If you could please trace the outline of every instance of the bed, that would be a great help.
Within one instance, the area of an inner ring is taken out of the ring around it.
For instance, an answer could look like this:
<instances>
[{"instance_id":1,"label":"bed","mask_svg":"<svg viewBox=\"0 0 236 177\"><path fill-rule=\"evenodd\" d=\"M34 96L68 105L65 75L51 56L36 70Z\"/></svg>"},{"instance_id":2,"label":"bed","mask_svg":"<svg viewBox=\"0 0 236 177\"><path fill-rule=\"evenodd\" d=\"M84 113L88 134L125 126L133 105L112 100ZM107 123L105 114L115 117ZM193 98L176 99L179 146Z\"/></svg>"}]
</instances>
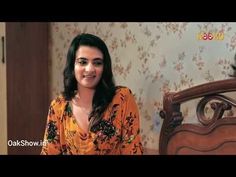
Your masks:
<instances>
[{"instance_id":1,"label":"bed","mask_svg":"<svg viewBox=\"0 0 236 177\"><path fill-rule=\"evenodd\" d=\"M160 111L160 115L163 121L160 134L159 151L160 155L214 155L236 154L236 118L235 114L229 115L225 115L225 111L234 111L236 104L236 74L234 73L233 77L228 79L209 82L199 85L177 92L166 93L163 98L163 110ZM194 118L196 119L198 123L184 123L185 118L181 110L181 105L195 99L200 99L196 105ZM210 107L212 110L212 114L210 117L205 115L206 107ZM228 97L226 93L232 93Z\"/></svg>"}]
</instances>

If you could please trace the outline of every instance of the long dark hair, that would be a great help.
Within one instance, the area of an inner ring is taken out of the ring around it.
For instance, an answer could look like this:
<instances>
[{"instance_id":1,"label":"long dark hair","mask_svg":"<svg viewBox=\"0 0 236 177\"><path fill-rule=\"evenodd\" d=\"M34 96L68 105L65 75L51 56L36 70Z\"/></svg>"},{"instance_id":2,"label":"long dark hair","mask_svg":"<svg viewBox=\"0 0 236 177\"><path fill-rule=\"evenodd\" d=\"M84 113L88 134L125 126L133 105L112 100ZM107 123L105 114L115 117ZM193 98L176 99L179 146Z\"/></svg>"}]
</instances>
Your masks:
<instances>
[{"instance_id":1,"label":"long dark hair","mask_svg":"<svg viewBox=\"0 0 236 177\"><path fill-rule=\"evenodd\" d=\"M76 36L72 41L67 54L67 59L66 64L63 75L64 75L64 90L62 93L66 100L69 101L75 96L77 89L77 81L75 77L74 70L74 66L75 62L76 52L80 46L89 46L98 48L103 54L103 61L104 65L103 72L102 76L96 88L92 103L92 111L89 117L90 125L89 123L89 128L91 131L93 127L99 123L102 118L103 113L108 106L112 99L115 94L115 84L113 76L112 69L111 58L107 47L103 40L96 36L91 34L82 33Z\"/></svg>"}]
</instances>

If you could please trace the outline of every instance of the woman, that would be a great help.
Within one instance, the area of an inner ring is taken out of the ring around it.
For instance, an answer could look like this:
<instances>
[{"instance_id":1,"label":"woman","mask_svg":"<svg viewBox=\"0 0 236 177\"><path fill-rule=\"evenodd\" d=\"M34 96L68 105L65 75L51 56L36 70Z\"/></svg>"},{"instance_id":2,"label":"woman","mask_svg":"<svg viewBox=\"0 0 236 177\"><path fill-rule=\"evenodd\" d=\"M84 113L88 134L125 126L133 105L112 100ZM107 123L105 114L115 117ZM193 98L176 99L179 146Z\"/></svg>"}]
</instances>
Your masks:
<instances>
[{"instance_id":1,"label":"woman","mask_svg":"<svg viewBox=\"0 0 236 177\"><path fill-rule=\"evenodd\" d=\"M73 39L67 55L67 60L64 72L64 90L62 95L52 101L49 110L44 139L44 145L41 154L89 154L94 155L99 154L103 155L126 154L142 154L143 150L141 142L140 133L139 112L133 96L130 90L125 87L116 87L113 80L111 60L106 44L99 37L89 34L80 34Z\"/></svg>"}]
</instances>

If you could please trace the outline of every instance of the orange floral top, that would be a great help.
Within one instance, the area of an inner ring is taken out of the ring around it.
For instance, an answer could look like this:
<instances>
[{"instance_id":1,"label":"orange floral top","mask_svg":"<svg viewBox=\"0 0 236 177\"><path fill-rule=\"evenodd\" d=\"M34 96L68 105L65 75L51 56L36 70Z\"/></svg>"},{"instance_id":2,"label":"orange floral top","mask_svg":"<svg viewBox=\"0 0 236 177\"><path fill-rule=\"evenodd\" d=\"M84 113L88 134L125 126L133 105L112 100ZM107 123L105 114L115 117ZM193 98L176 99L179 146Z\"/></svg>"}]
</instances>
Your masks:
<instances>
[{"instance_id":1,"label":"orange floral top","mask_svg":"<svg viewBox=\"0 0 236 177\"><path fill-rule=\"evenodd\" d=\"M83 134L82 131L73 115L70 101L66 101L61 95L51 102L49 110L44 138L44 145L41 152L42 155L51 155L55 154L76 155L117 155L122 154L126 155L137 154L143 154L143 148L141 143L140 130L140 122L138 108L132 93L131 90L125 87L117 87L115 96L110 104L104 113L103 119L100 122L94 129L87 134Z\"/></svg>"}]
</instances>

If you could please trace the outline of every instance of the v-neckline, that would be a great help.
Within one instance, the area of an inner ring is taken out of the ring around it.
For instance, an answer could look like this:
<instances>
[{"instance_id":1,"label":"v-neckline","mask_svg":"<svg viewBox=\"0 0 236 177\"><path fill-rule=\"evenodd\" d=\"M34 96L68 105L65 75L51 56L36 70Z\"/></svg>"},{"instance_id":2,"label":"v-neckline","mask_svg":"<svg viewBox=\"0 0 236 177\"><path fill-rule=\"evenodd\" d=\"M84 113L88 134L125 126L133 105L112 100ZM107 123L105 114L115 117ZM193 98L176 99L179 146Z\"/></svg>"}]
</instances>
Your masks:
<instances>
[{"instance_id":1,"label":"v-neckline","mask_svg":"<svg viewBox=\"0 0 236 177\"><path fill-rule=\"evenodd\" d=\"M72 102L70 100L68 103L69 108L70 106L71 111L71 115L72 121L74 121L78 129L78 133L83 136L87 136L87 138L90 134L90 130L87 130L87 133L86 131L82 129L77 120L73 112Z\"/></svg>"}]
</instances>

